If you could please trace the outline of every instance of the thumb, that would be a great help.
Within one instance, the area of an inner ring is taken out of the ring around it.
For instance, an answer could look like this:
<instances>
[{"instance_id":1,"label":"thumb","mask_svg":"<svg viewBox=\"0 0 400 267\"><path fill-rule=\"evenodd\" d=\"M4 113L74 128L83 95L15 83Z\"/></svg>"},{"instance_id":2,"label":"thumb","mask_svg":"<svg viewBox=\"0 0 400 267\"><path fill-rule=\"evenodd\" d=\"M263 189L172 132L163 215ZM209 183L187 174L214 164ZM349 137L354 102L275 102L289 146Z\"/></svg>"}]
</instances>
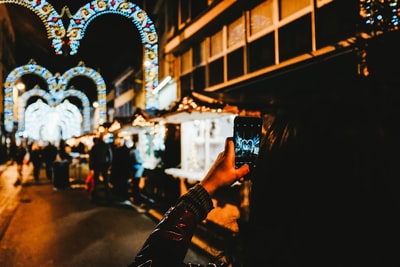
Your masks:
<instances>
[{"instance_id":1,"label":"thumb","mask_svg":"<svg viewBox=\"0 0 400 267\"><path fill-rule=\"evenodd\" d=\"M244 175L245 176L250 172L250 168L248 164L245 164L243 165L236 170L238 176L238 180L241 181L245 180L244 179Z\"/></svg>"}]
</instances>

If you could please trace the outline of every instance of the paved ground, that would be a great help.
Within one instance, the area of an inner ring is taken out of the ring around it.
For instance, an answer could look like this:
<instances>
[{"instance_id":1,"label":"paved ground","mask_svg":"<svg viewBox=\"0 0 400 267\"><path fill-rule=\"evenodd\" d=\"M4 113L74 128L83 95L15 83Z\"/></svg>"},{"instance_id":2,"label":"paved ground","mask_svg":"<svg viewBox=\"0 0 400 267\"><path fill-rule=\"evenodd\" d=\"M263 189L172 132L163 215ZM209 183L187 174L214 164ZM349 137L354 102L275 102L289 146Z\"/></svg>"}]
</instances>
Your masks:
<instances>
[{"instance_id":1,"label":"paved ground","mask_svg":"<svg viewBox=\"0 0 400 267\"><path fill-rule=\"evenodd\" d=\"M74 267L83 266L109 267L126 266L134 257L155 225L156 221L151 219L146 213L137 212L136 208L128 203L117 202L98 204L92 203L83 187L82 181L71 180L71 186L67 188L55 188L53 182L45 178L43 169L39 182L35 182L29 173L24 173L24 180L22 186L14 187L13 183L16 176L16 166L10 166L3 172L2 179L8 183L11 190L19 193L14 202L18 204L10 219L0 240L0 266ZM205 258L193 250L189 250L186 262L206 263L209 257Z\"/></svg>"},{"instance_id":2,"label":"paved ground","mask_svg":"<svg viewBox=\"0 0 400 267\"><path fill-rule=\"evenodd\" d=\"M18 195L21 189L21 186L13 186L17 178L16 167L13 163L8 162L5 164L0 165L0 240L11 218L14 211L18 204L19 198L18 200ZM28 169L25 171L30 172Z\"/></svg>"},{"instance_id":3,"label":"paved ground","mask_svg":"<svg viewBox=\"0 0 400 267\"><path fill-rule=\"evenodd\" d=\"M22 186L14 186L14 184L17 179L16 165L9 163L0 165L0 241L11 221L16 209L21 202L22 195L24 186L34 182L31 172L32 172L31 166L24 166L23 173L23 179ZM219 249L214 248L213 241L207 241L203 238L205 233L210 231L206 225L200 225L199 230L200 236L196 234L195 235L192 240L193 245L206 253L214 257L220 253ZM78 168L71 166L70 171L70 177L76 177L76 180L80 180L80 182L71 184L71 187L76 186L83 186L82 182L85 178L87 173L87 166L85 166ZM155 207L150 206L139 212L144 212L149 216L157 220L161 219L163 212ZM216 234L215 229L218 233L219 230L212 228L210 233L213 237ZM43 167L41 171L41 179L45 179L45 171ZM141 209L141 208L135 206L134 208ZM45 182L50 183L47 180Z\"/></svg>"},{"instance_id":4,"label":"paved ground","mask_svg":"<svg viewBox=\"0 0 400 267\"><path fill-rule=\"evenodd\" d=\"M7 162L0 165L0 240L20 200L19 194L23 186L15 186L14 184L17 179L16 165L11 162ZM76 177L76 179L85 179L87 172L87 166L79 166L79 168L72 165L70 169L70 177ZM22 182L23 184L29 181L33 181L32 170L32 165L24 165L23 170L23 177ZM41 178L45 177L44 168L41 171Z\"/></svg>"}]
</instances>

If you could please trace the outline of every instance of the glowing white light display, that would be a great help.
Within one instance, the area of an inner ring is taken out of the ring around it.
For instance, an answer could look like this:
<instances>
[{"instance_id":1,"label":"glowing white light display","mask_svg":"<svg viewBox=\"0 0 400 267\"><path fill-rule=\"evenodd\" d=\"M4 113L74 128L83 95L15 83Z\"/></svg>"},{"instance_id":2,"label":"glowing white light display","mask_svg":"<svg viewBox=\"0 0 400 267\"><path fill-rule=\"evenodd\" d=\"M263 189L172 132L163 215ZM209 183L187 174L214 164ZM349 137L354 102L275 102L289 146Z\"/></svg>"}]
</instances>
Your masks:
<instances>
[{"instance_id":1,"label":"glowing white light display","mask_svg":"<svg viewBox=\"0 0 400 267\"><path fill-rule=\"evenodd\" d=\"M158 86L158 37L153 23L146 13L137 5L125 0L107 0L101 1L95 0L82 6L75 14L71 15L68 7L64 7L61 15L56 11L52 5L45 0L38 1L26 0L0 0L0 4L5 3L15 4L23 6L31 10L40 17L46 28L48 36L52 41L52 46L55 50L56 55L61 55L63 50L63 46L68 45L70 55L75 55L79 47L81 41L85 34L86 29L92 20L101 15L110 13L124 16L132 21L137 28L141 38L144 49L144 62L143 69L146 93L146 108L158 108L158 95L151 92ZM61 18L66 14L70 19L67 31ZM101 121L105 122L104 118L100 118ZM65 39L68 39L65 44Z\"/></svg>"},{"instance_id":2,"label":"glowing white light display","mask_svg":"<svg viewBox=\"0 0 400 267\"><path fill-rule=\"evenodd\" d=\"M85 67L82 62L76 67L70 69L58 78L45 68L32 61L29 64L16 68L7 76L5 84L4 106L5 110L4 114L5 118L5 127L7 131L11 132L14 124L14 115L13 88L15 84L23 75L30 74L34 74L46 80L48 85L49 91L38 88L34 88L26 92L20 96L18 106L19 106L18 117L18 132L25 132L25 110L26 104L30 97L34 96L38 96L45 100L49 106L58 106L65 98L72 96L76 97L81 100L83 108L83 132L87 133L91 131L90 110L90 101L84 93L78 90L72 89L67 89L68 84L71 79L77 76L85 76L93 80L97 87L97 93L99 105L99 120L106 121L106 85L101 75L96 71L90 68Z\"/></svg>"},{"instance_id":3,"label":"glowing white light display","mask_svg":"<svg viewBox=\"0 0 400 267\"><path fill-rule=\"evenodd\" d=\"M45 140L54 142L62 139L66 140L74 136L81 136L81 130L82 116L79 109L68 101L67 100L55 107L51 107L39 99L39 100L32 104L26 109L25 130L24 132L20 132L25 136L35 140Z\"/></svg>"}]
</instances>

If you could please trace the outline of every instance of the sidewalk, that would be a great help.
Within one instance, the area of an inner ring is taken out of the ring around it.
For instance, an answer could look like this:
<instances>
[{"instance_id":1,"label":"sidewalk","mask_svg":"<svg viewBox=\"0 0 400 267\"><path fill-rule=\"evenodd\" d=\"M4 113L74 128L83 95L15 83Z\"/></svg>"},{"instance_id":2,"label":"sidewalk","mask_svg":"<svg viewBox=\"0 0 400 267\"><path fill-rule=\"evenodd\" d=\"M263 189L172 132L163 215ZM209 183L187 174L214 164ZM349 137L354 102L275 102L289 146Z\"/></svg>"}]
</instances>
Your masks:
<instances>
[{"instance_id":1,"label":"sidewalk","mask_svg":"<svg viewBox=\"0 0 400 267\"><path fill-rule=\"evenodd\" d=\"M2 238L3 234L7 227L17 207L19 202L18 195L21 190L22 186L14 186L14 182L16 181L17 177L16 166L7 162L7 163L0 165L0 239Z\"/></svg>"}]
</instances>

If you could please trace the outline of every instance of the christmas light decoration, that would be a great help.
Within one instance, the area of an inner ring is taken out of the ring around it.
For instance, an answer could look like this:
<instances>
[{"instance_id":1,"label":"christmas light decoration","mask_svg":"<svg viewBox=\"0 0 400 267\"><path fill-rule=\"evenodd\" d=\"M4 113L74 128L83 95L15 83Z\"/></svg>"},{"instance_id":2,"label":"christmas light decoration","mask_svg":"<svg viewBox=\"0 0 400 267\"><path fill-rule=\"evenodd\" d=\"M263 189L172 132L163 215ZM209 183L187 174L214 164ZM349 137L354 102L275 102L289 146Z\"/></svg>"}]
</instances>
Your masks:
<instances>
[{"instance_id":1,"label":"christmas light decoration","mask_svg":"<svg viewBox=\"0 0 400 267\"><path fill-rule=\"evenodd\" d=\"M137 5L125 0L95 0L79 8L75 14L71 14L68 7L63 7L61 15L57 12L51 4L44 0L39 1L27 0L0 0L0 4L5 3L17 4L25 7L31 10L40 17L47 30L48 38L52 40L52 46L55 50L56 55L63 55L64 38L69 39L66 43L70 50L69 54L74 55L77 53L80 43L85 34L86 29L92 20L101 15L110 13L124 16L132 21L137 28L141 37L144 50L144 60L143 69L146 94L146 109L158 108L158 95L151 92L158 86L158 39L154 24L145 12ZM67 31L65 28L62 21L64 15L68 16L70 20Z\"/></svg>"},{"instance_id":2,"label":"christmas light decoration","mask_svg":"<svg viewBox=\"0 0 400 267\"><path fill-rule=\"evenodd\" d=\"M27 100L34 95L44 98L50 106L58 106L66 98L70 96L74 96L81 100L84 111L83 112L84 121L83 124L83 132L90 132L90 102L86 95L81 91L73 89L67 89L67 85L71 79L77 76L85 76L93 80L97 87L98 105L99 103L99 124L106 122L106 86L103 78L98 72L85 66L83 62L80 62L78 66L70 69L60 76L56 75L55 76L45 68L37 64L35 61L31 60L27 65L20 66L12 71L7 77L5 83L4 107L5 127L8 132L13 131L14 119L14 114L13 110L14 106L13 99L13 89L15 85L22 76L28 74L34 74L46 80L48 87L48 92L39 88L33 88L22 95L20 100L19 107L20 110L18 114L19 118L19 122L18 131L24 131L24 114L23 109L25 108Z\"/></svg>"}]
</instances>

